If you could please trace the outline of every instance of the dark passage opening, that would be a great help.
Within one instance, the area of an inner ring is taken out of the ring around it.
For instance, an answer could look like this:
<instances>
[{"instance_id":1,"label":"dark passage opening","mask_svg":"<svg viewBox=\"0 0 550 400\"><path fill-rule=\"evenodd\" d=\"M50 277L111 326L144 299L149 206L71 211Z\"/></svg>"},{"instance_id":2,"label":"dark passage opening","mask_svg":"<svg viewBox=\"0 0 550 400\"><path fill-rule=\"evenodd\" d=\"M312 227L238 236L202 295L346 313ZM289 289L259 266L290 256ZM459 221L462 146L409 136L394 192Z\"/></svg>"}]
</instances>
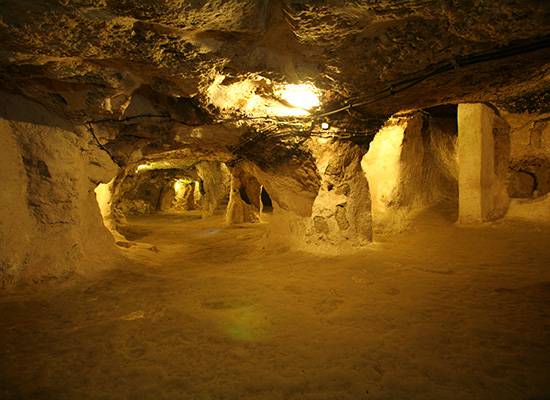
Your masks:
<instances>
[{"instance_id":1,"label":"dark passage opening","mask_svg":"<svg viewBox=\"0 0 550 400\"><path fill-rule=\"evenodd\" d=\"M239 189L239 193L241 198L245 203L249 205L252 204L248 195L246 192L246 188L244 187L240 187Z\"/></svg>"},{"instance_id":2,"label":"dark passage opening","mask_svg":"<svg viewBox=\"0 0 550 400\"><path fill-rule=\"evenodd\" d=\"M263 212L272 212L273 210L272 201L268 193L262 185L261 194L261 198L262 208Z\"/></svg>"}]
</instances>

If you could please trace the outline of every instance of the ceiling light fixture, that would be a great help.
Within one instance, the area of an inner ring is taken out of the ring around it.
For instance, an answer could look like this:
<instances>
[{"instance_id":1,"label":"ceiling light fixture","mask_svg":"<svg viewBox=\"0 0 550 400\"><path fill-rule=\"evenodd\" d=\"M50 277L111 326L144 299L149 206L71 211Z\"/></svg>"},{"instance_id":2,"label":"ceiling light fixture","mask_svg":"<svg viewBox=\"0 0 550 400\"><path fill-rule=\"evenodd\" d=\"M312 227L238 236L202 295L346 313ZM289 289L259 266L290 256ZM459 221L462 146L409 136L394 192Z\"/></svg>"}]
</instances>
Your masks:
<instances>
[{"instance_id":1,"label":"ceiling light fixture","mask_svg":"<svg viewBox=\"0 0 550 400\"><path fill-rule=\"evenodd\" d=\"M274 83L269 79L256 75L249 76L239 81L225 84L225 75L218 74L206 90L208 102L224 112L238 112L250 118L291 117L306 117L310 115L310 111L320 106L320 90L309 82L294 84ZM272 96L269 96L265 88L272 87Z\"/></svg>"},{"instance_id":2,"label":"ceiling light fixture","mask_svg":"<svg viewBox=\"0 0 550 400\"><path fill-rule=\"evenodd\" d=\"M275 91L276 95L285 101L291 106L305 110L309 110L318 107L320 104L318 89L313 85L309 83L305 83L303 84L288 84L284 85L279 89Z\"/></svg>"}]
</instances>

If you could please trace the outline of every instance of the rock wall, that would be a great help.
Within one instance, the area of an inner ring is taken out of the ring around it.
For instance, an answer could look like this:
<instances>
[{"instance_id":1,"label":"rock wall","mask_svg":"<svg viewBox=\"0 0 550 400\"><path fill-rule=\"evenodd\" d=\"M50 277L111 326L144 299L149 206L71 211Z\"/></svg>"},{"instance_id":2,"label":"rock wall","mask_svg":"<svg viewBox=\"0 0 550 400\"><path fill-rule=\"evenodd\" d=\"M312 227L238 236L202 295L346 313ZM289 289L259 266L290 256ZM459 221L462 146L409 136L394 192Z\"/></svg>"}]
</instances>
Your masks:
<instances>
[{"instance_id":1,"label":"rock wall","mask_svg":"<svg viewBox=\"0 0 550 400\"><path fill-rule=\"evenodd\" d=\"M550 192L550 114L525 113L521 114L508 113L504 112L503 116L510 125L510 134L511 144L509 190L510 198L537 198Z\"/></svg>"},{"instance_id":2,"label":"rock wall","mask_svg":"<svg viewBox=\"0 0 550 400\"><path fill-rule=\"evenodd\" d=\"M226 222L229 224L252 223L259 222L260 218L260 204L261 186L255 177L249 174L238 165L230 169L231 173L231 184L229 200L226 213Z\"/></svg>"},{"instance_id":3,"label":"rock wall","mask_svg":"<svg viewBox=\"0 0 550 400\"><path fill-rule=\"evenodd\" d=\"M262 213L262 218L269 222L268 239L271 245L275 243L307 251L329 253L346 251L353 247L362 245L370 241L372 236L372 226L370 208L370 195L367 181L361 169L361 161L366 149L347 141L332 141L309 139L305 145L307 149L303 158L291 159L272 168L263 168L249 161L241 162L232 172L234 177L229 211L239 216L239 222L255 222L260 211L260 199L262 186L268 192L272 202L273 210L268 216ZM234 201L237 212L231 211Z\"/></svg>"},{"instance_id":4,"label":"rock wall","mask_svg":"<svg viewBox=\"0 0 550 400\"><path fill-rule=\"evenodd\" d=\"M159 205L162 189L167 184L173 179L172 175L168 176L164 171L160 170L146 171L140 172L128 170L118 177L115 183L113 206L117 212L123 215L131 215L148 214L159 210Z\"/></svg>"},{"instance_id":5,"label":"rock wall","mask_svg":"<svg viewBox=\"0 0 550 400\"><path fill-rule=\"evenodd\" d=\"M188 179L195 181L199 179L198 175L193 168L183 169L162 169L141 171L139 172L132 167L128 168L117 177L113 186L113 199L112 206L116 215L137 215L148 214L160 211L168 211L172 209L175 201L176 194L174 190L174 184L177 179Z\"/></svg>"},{"instance_id":6,"label":"rock wall","mask_svg":"<svg viewBox=\"0 0 550 400\"><path fill-rule=\"evenodd\" d=\"M248 177L243 180L249 182L251 176L268 192L272 202L272 211L268 214L261 214L262 219L269 223L266 239L271 247L280 246L284 248L305 246L306 230L312 214L312 207L320 187L320 177L313 159L311 155L300 158L289 158L287 162L279 163L270 167L264 165L260 166L252 161L241 161L237 167ZM254 206L252 210L255 215L259 210ZM238 193L232 191L235 199Z\"/></svg>"},{"instance_id":7,"label":"rock wall","mask_svg":"<svg viewBox=\"0 0 550 400\"><path fill-rule=\"evenodd\" d=\"M427 208L445 201L450 203L456 209L457 189L456 115L452 118L433 118L417 114L410 116L390 119L386 125L377 133L362 161L362 168L369 182L372 201L373 226L376 232L397 232L408 228L416 215Z\"/></svg>"},{"instance_id":8,"label":"rock wall","mask_svg":"<svg viewBox=\"0 0 550 400\"><path fill-rule=\"evenodd\" d=\"M176 192L174 192L174 197L172 202L167 209L175 210L188 211L198 209L201 197L198 198L198 203L196 200L196 192L199 191L198 195L200 196L199 184L195 181L185 185Z\"/></svg>"},{"instance_id":9,"label":"rock wall","mask_svg":"<svg viewBox=\"0 0 550 400\"><path fill-rule=\"evenodd\" d=\"M158 204L158 211L167 211L171 210L175 199L176 194L173 182L165 182L161 189Z\"/></svg>"},{"instance_id":10,"label":"rock wall","mask_svg":"<svg viewBox=\"0 0 550 400\"><path fill-rule=\"evenodd\" d=\"M312 207L320 187L320 177L314 159L311 155L309 158L291 159L287 162L270 168L261 167L253 162L249 161L240 162L239 166L249 175L255 177L261 186L265 187L271 198L273 203L274 209L280 212L287 213L301 217L310 217L312 212Z\"/></svg>"},{"instance_id":11,"label":"rock wall","mask_svg":"<svg viewBox=\"0 0 550 400\"><path fill-rule=\"evenodd\" d=\"M85 273L99 268L108 257L116 255L113 239L103 224L94 191L98 184L110 181L118 170L106 153L100 150L86 130L74 127L66 121L50 113L40 106L21 97L1 93L0 98L0 158L4 160L0 175L4 187L0 194L0 287L8 287L20 282L36 282L67 277L75 273Z\"/></svg>"},{"instance_id":12,"label":"rock wall","mask_svg":"<svg viewBox=\"0 0 550 400\"><path fill-rule=\"evenodd\" d=\"M428 206L440 202L446 202L452 207L457 209L458 193L458 157L457 152L458 132L458 128L455 111L451 117L447 116L443 117L430 117L424 120L424 137L423 180L426 183L423 192L424 197Z\"/></svg>"},{"instance_id":13,"label":"rock wall","mask_svg":"<svg viewBox=\"0 0 550 400\"><path fill-rule=\"evenodd\" d=\"M534 222L538 224L543 223L550 224L550 194L549 194L532 199L511 199L511 200L506 218L526 220Z\"/></svg>"},{"instance_id":14,"label":"rock wall","mask_svg":"<svg viewBox=\"0 0 550 400\"><path fill-rule=\"evenodd\" d=\"M377 133L369 149L362 162L363 169L368 179L371 190L373 219L377 231L392 230L403 230L408 224L412 214L419 208L417 196L421 185L424 150L421 132L423 119L419 116L391 121Z\"/></svg>"},{"instance_id":15,"label":"rock wall","mask_svg":"<svg viewBox=\"0 0 550 400\"><path fill-rule=\"evenodd\" d=\"M509 171L508 190L511 201L507 217L532 220L538 222L550 222L550 113L514 113L502 112L502 116L510 124L510 142L511 146Z\"/></svg>"},{"instance_id":16,"label":"rock wall","mask_svg":"<svg viewBox=\"0 0 550 400\"><path fill-rule=\"evenodd\" d=\"M112 187L113 195L112 207L116 215L121 217L119 222L123 223L124 215L141 215L160 211L191 210L200 208L203 218L213 215L215 211L226 205L229 194L230 178L229 172L224 163L213 161L201 161L196 164L183 168L175 166L165 169L138 170L135 166L128 167L117 177ZM176 193L174 186L177 180L191 181L191 185L184 184L180 189L181 193ZM199 184L199 194L195 189L195 181Z\"/></svg>"},{"instance_id":17,"label":"rock wall","mask_svg":"<svg viewBox=\"0 0 550 400\"><path fill-rule=\"evenodd\" d=\"M201 211L203 218L210 216L212 216L217 209L227 204L230 185L230 174L224 163L213 161L201 161L195 165L197 174L202 182L202 187L203 191L201 201Z\"/></svg>"},{"instance_id":18,"label":"rock wall","mask_svg":"<svg viewBox=\"0 0 550 400\"><path fill-rule=\"evenodd\" d=\"M340 250L349 246L358 246L368 243L372 238L371 200L368 183L361 169L361 161L367 149L347 141L337 141L321 142L315 139L310 141L310 147L315 158L317 167L321 177L321 186L313 204L311 221L306 232L306 242L314 246L319 246L324 249L328 246Z\"/></svg>"}]
</instances>

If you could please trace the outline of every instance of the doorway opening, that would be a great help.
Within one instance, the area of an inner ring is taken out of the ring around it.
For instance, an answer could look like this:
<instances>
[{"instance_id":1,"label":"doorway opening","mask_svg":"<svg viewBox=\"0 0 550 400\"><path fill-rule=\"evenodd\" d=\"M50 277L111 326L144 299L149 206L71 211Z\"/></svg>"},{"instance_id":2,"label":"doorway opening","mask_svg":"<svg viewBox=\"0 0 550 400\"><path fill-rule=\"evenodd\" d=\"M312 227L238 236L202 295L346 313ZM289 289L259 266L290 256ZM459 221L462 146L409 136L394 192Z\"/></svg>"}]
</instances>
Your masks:
<instances>
[{"instance_id":1,"label":"doorway opening","mask_svg":"<svg viewBox=\"0 0 550 400\"><path fill-rule=\"evenodd\" d=\"M260 197L261 203L261 212L264 213L273 213L273 206L271 198L268 193L264 186L262 186L261 189L261 193Z\"/></svg>"}]
</instances>

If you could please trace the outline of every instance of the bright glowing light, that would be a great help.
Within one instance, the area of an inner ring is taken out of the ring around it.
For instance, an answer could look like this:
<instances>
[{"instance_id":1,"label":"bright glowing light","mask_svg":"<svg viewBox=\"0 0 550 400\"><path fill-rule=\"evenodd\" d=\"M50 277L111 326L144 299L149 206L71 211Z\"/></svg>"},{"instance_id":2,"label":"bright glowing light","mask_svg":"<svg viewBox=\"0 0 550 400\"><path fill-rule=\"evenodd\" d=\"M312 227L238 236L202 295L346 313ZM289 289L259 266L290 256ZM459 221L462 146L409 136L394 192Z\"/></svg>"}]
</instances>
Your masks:
<instances>
[{"instance_id":1,"label":"bright glowing light","mask_svg":"<svg viewBox=\"0 0 550 400\"><path fill-rule=\"evenodd\" d=\"M225 75L217 75L206 91L209 102L223 111L237 111L251 117L264 117L279 116L304 117L309 115L308 110L320 106L319 91L312 83L294 84L275 84L269 79L259 76L249 76L241 81L228 84L224 84ZM263 94L266 87L272 87L275 96L268 96Z\"/></svg>"},{"instance_id":2,"label":"bright glowing light","mask_svg":"<svg viewBox=\"0 0 550 400\"><path fill-rule=\"evenodd\" d=\"M138 165L135 170L136 173L147 171L155 170L172 169L184 169L192 166L195 161L193 161L182 159L167 159L160 161L147 161L146 163Z\"/></svg>"},{"instance_id":3,"label":"bright glowing light","mask_svg":"<svg viewBox=\"0 0 550 400\"><path fill-rule=\"evenodd\" d=\"M146 164L140 164L142 165L138 165L136 169L136 172L139 172L151 169L150 165Z\"/></svg>"},{"instance_id":4,"label":"bright glowing light","mask_svg":"<svg viewBox=\"0 0 550 400\"><path fill-rule=\"evenodd\" d=\"M326 130L328 130L330 127L328 123L324 122L321 125L321 129Z\"/></svg>"},{"instance_id":5,"label":"bright glowing light","mask_svg":"<svg viewBox=\"0 0 550 400\"><path fill-rule=\"evenodd\" d=\"M291 84L285 85L275 93L292 106L305 110L309 110L320 105L318 90L311 84L308 83L304 84Z\"/></svg>"},{"instance_id":6,"label":"bright glowing light","mask_svg":"<svg viewBox=\"0 0 550 400\"><path fill-rule=\"evenodd\" d=\"M193 182L189 179L177 179L174 183L174 189L176 193L180 193L185 186L190 184Z\"/></svg>"},{"instance_id":7,"label":"bright glowing light","mask_svg":"<svg viewBox=\"0 0 550 400\"><path fill-rule=\"evenodd\" d=\"M326 137L318 137L317 139L318 143L323 144L325 144L329 142L330 138Z\"/></svg>"}]
</instances>

